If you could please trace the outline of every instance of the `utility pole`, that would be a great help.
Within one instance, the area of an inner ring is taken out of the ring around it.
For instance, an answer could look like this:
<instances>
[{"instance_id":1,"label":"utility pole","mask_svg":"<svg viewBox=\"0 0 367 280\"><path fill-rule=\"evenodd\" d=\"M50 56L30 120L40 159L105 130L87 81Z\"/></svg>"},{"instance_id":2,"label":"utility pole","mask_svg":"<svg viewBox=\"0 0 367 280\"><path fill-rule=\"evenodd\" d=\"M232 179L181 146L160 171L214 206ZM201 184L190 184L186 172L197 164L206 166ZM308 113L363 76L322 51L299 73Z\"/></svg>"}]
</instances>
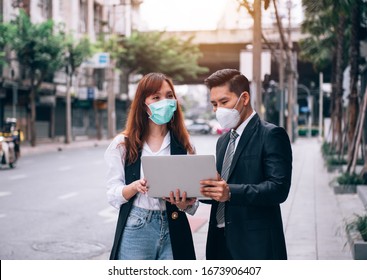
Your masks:
<instances>
[{"instance_id":1,"label":"utility pole","mask_svg":"<svg viewBox=\"0 0 367 280\"><path fill-rule=\"evenodd\" d=\"M108 89L107 99L108 108L107 106L108 112L108 138L112 138L115 137L116 133L116 121L115 102L114 81L114 64L113 59L110 58L110 63L108 67L108 85L107 89Z\"/></svg>"},{"instance_id":2,"label":"utility pole","mask_svg":"<svg viewBox=\"0 0 367 280\"><path fill-rule=\"evenodd\" d=\"M66 65L66 74L67 84L65 100L66 120L65 119L66 123L65 144L69 144L71 143L72 133L72 123L71 104L71 94L70 90L72 85L72 75L70 75L69 71L71 71L70 68L69 64L67 67Z\"/></svg>"},{"instance_id":3,"label":"utility pole","mask_svg":"<svg viewBox=\"0 0 367 280\"><path fill-rule=\"evenodd\" d=\"M323 88L322 90L323 82L323 74L321 71L319 74L319 111L319 138L322 142L324 134L323 131Z\"/></svg>"},{"instance_id":4,"label":"utility pole","mask_svg":"<svg viewBox=\"0 0 367 280\"><path fill-rule=\"evenodd\" d=\"M260 117L263 117L262 110L262 99L261 76L261 54L262 50L261 35L261 0L254 0L254 16L253 39L253 80L252 78L253 87L256 98L255 110Z\"/></svg>"},{"instance_id":5,"label":"utility pole","mask_svg":"<svg viewBox=\"0 0 367 280\"><path fill-rule=\"evenodd\" d=\"M280 127L284 127L284 48L282 40L280 40L280 44L279 63L279 96L280 100L279 113L279 125Z\"/></svg>"},{"instance_id":6,"label":"utility pole","mask_svg":"<svg viewBox=\"0 0 367 280\"><path fill-rule=\"evenodd\" d=\"M115 97L114 82L115 60L113 59L111 54L109 54L109 60L107 68L105 68L107 81L107 114L108 118L107 123L108 128L107 130L108 138L110 139L116 136L116 102ZM110 17L112 13L113 22L112 20L112 26L109 26L109 31L113 36L116 32L115 28L116 24L116 5L110 5L108 8L108 13L104 14Z\"/></svg>"},{"instance_id":7,"label":"utility pole","mask_svg":"<svg viewBox=\"0 0 367 280\"><path fill-rule=\"evenodd\" d=\"M288 44L287 69L288 91L288 108L287 129L288 135L290 139L291 142L294 142L294 130L293 132L294 127L293 123L295 99L294 101L294 91L293 68L292 49L291 28L291 10L292 2L288 0L287 2L288 14L289 23L288 30Z\"/></svg>"}]
</instances>

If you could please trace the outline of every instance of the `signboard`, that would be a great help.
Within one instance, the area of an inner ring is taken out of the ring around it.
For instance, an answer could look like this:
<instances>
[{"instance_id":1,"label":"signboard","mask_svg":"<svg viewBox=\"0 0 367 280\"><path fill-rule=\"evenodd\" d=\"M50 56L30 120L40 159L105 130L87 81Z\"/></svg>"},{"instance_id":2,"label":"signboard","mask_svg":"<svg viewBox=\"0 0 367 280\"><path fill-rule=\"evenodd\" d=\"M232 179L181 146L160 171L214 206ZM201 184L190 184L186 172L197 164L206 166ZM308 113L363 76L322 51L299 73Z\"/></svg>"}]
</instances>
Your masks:
<instances>
[{"instance_id":1,"label":"signboard","mask_svg":"<svg viewBox=\"0 0 367 280\"><path fill-rule=\"evenodd\" d=\"M95 93L94 88L90 87L88 87L87 90L87 99L90 100L94 99Z\"/></svg>"},{"instance_id":2,"label":"signboard","mask_svg":"<svg viewBox=\"0 0 367 280\"><path fill-rule=\"evenodd\" d=\"M101 52L103 53L97 53L93 55L93 57L87 60L82 63L82 67L91 68L106 68L109 66L110 62L110 57L109 53Z\"/></svg>"}]
</instances>

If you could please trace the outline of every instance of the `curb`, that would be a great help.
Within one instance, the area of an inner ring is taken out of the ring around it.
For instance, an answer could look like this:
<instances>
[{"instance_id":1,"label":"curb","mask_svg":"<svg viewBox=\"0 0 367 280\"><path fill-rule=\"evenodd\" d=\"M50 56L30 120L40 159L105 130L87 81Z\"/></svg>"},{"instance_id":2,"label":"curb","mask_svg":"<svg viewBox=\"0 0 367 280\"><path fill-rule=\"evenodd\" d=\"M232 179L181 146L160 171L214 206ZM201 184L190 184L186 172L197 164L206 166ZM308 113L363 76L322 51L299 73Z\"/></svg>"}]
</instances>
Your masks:
<instances>
[{"instance_id":1,"label":"curb","mask_svg":"<svg viewBox=\"0 0 367 280\"><path fill-rule=\"evenodd\" d=\"M58 141L46 143L39 143L34 147L30 146L29 144L21 145L20 147L21 153L21 157L26 156L45 153L52 152L59 152L65 150L79 148L90 147L94 147L105 146L107 147L112 140L110 139L105 139L99 140L95 139L92 139L88 140L82 140L71 142L70 144L66 144Z\"/></svg>"}]
</instances>

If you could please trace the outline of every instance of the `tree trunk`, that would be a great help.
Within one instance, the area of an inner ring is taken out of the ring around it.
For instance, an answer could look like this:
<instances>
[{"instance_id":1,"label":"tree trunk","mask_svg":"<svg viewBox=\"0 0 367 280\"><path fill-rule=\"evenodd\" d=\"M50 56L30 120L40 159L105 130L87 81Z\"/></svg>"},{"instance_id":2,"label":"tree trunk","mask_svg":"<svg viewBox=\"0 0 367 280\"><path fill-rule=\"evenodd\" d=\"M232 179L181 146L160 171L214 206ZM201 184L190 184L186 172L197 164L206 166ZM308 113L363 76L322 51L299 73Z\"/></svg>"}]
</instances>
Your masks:
<instances>
[{"instance_id":1,"label":"tree trunk","mask_svg":"<svg viewBox=\"0 0 367 280\"><path fill-rule=\"evenodd\" d=\"M32 85L30 95L30 104L31 108L30 123L31 141L31 146L34 147L36 146L36 129L35 124L36 118L36 114L35 95L35 89Z\"/></svg>"},{"instance_id":2,"label":"tree trunk","mask_svg":"<svg viewBox=\"0 0 367 280\"><path fill-rule=\"evenodd\" d=\"M347 170L351 172L349 173L354 173L355 171L356 161L357 163L359 145L361 144L362 134L363 129L364 125L365 114L367 107L367 88L363 99L363 106L361 112L362 112L359 118L361 120L357 123L359 123L358 132L355 142L355 146L353 156L351 160L351 165L350 169L351 170ZM349 164L348 165L348 169L349 169Z\"/></svg>"},{"instance_id":3,"label":"tree trunk","mask_svg":"<svg viewBox=\"0 0 367 280\"><path fill-rule=\"evenodd\" d=\"M353 1L351 20L352 21L350 53L350 92L348 110L349 114L348 133L348 161L352 160L352 158L354 151L351 144L355 133L358 114L359 101L358 96L357 85L359 74L359 50L360 46L359 42L359 38L360 18L359 1Z\"/></svg>"},{"instance_id":4,"label":"tree trunk","mask_svg":"<svg viewBox=\"0 0 367 280\"><path fill-rule=\"evenodd\" d=\"M332 86L331 95L330 109L331 119L331 129L332 133L331 142L331 149L336 150L336 132L335 127L336 117L335 119L336 111L336 103L335 105L336 99L336 48L334 48L333 51L332 67L331 76L331 88Z\"/></svg>"},{"instance_id":5,"label":"tree trunk","mask_svg":"<svg viewBox=\"0 0 367 280\"><path fill-rule=\"evenodd\" d=\"M65 144L67 144L71 143L71 94L70 90L72 82L72 77L73 73L71 73L68 77L66 93L66 97L65 102L66 100L65 107L66 118L65 133Z\"/></svg>"},{"instance_id":6,"label":"tree trunk","mask_svg":"<svg viewBox=\"0 0 367 280\"><path fill-rule=\"evenodd\" d=\"M335 114L335 121L336 143L336 149L339 154L341 153L343 148L342 145L342 105L343 87L342 83L343 79L343 53L345 21L345 17L344 13L339 13L339 21L337 29L337 44L336 67L336 91Z\"/></svg>"},{"instance_id":7,"label":"tree trunk","mask_svg":"<svg viewBox=\"0 0 367 280\"><path fill-rule=\"evenodd\" d=\"M96 136L97 140L101 140L102 138L102 128L101 123L100 110L98 106L98 101L95 100L94 103L95 122L96 132Z\"/></svg>"}]
</instances>

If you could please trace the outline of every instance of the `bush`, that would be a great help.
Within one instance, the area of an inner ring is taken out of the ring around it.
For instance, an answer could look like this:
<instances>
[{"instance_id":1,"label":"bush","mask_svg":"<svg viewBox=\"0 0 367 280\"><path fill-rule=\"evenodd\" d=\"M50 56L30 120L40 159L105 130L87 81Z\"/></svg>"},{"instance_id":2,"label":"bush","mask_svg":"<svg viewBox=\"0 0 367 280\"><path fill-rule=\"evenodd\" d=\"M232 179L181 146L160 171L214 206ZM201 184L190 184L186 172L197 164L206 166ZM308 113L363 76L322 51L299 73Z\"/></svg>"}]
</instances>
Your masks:
<instances>
[{"instance_id":1,"label":"bush","mask_svg":"<svg viewBox=\"0 0 367 280\"><path fill-rule=\"evenodd\" d=\"M342 165L347 164L347 161L343 158L339 158L332 156L326 160L328 161L326 162L328 166L337 165Z\"/></svg>"},{"instance_id":2,"label":"bush","mask_svg":"<svg viewBox=\"0 0 367 280\"><path fill-rule=\"evenodd\" d=\"M348 173L344 173L337 177L337 181L339 184L340 185L357 185L364 184L364 182L363 178L355 173L350 174Z\"/></svg>"},{"instance_id":3,"label":"bush","mask_svg":"<svg viewBox=\"0 0 367 280\"><path fill-rule=\"evenodd\" d=\"M336 154L336 153L335 149L332 148L331 143L327 142L323 142L322 146L321 147L321 151L323 156L328 156Z\"/></svg>"},{"instance_id":4,"label":"bush","mask_svg":"<svg viewBox=\"0 0 367 280\"><path fill-rule=\"evenodd\" d=\"M348 222L346 226L347 230L354 230L359 231L364 241L367 241L367 214L361 215L355 214L355 218L352 221Z\"/></svg>"}]
</instances>

